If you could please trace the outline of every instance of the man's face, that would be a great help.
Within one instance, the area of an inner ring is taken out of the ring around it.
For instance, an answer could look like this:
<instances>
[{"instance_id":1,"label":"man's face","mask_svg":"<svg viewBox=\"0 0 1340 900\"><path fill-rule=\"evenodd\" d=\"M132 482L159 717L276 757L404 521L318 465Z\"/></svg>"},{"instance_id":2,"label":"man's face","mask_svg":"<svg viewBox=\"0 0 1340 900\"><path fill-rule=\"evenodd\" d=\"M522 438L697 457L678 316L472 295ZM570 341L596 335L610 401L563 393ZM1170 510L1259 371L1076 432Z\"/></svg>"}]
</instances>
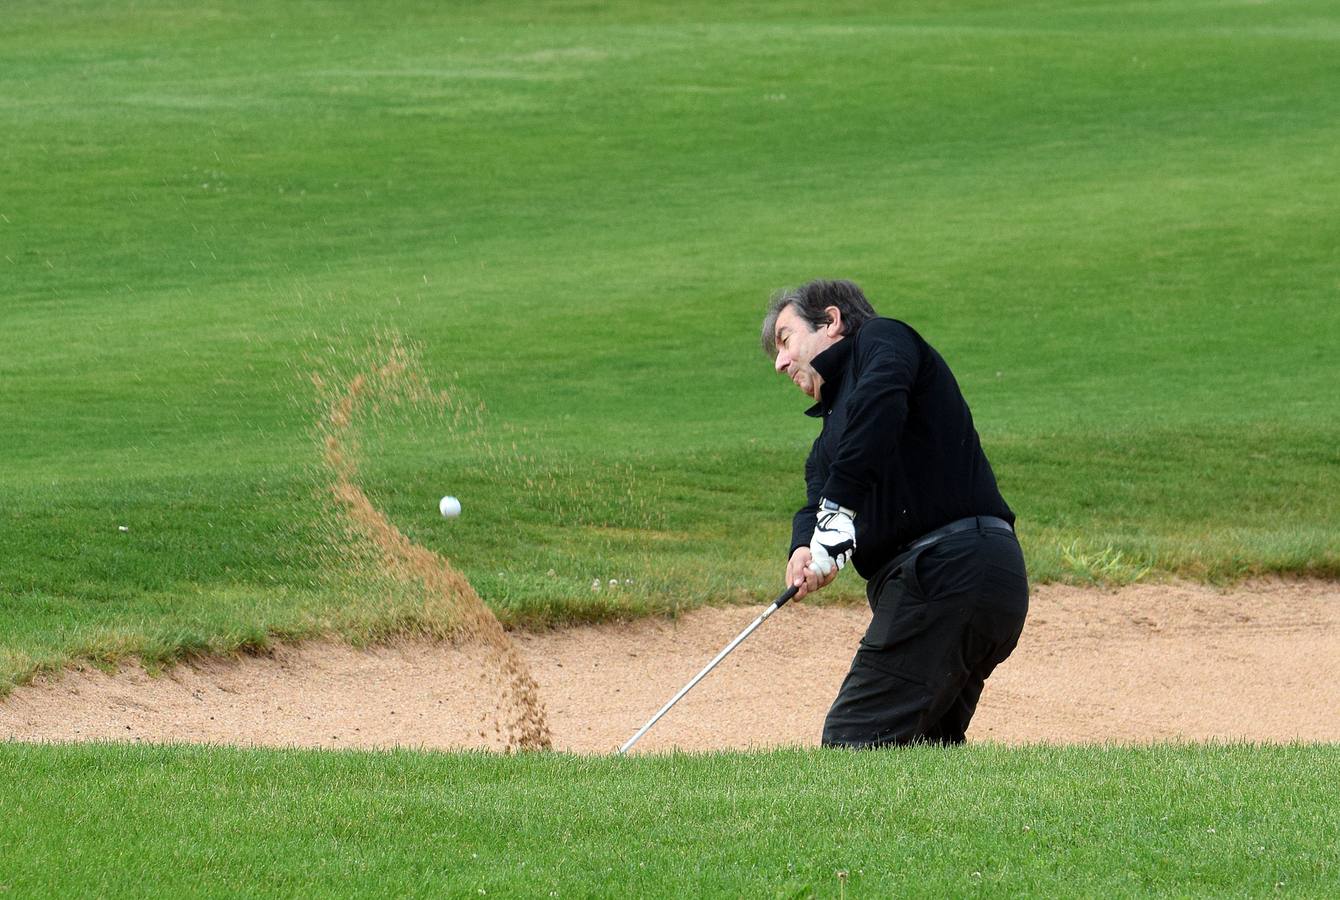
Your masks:
<instances>
[{"instance_id":1,"label":"man's face","mask_svg":"<svg viewBox=\"0 0 1340 900\"><path fill-rule=\"evenodd\" d=\"M775 363L776 370L787 375L800 390L815 400L819 400L822 378L810 365L814 357L841 339L838 320L816 330L797 314L793 306L787 306L776 319L774 336L778 351Z\"/></svg>"}]
</instances>

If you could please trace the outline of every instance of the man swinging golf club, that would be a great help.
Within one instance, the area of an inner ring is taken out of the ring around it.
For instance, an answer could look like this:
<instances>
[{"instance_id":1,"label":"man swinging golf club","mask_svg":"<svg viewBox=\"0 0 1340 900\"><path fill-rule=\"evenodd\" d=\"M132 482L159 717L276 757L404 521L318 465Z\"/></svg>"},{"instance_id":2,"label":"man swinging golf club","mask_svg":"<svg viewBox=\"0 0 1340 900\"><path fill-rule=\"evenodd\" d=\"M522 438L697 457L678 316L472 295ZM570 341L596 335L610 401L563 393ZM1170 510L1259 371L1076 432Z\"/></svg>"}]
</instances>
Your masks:
<instances>
[{"instance_id":1,"label":"man swinging golf club","mask_svg":"<svg viewBox=\"0 0 1340 900\"><path fill-rule=\"evenodd\" d=\"M922 741L961 744L988 675L1015 649L1029 605L1024 561L1013 530L1014 515L1001 496L960 389L942 357L906 323L878 316L858 286L850 282L817 280L773 296L763 323L761 343L777 369L816 402L806 413L821 420L821 428L804 467L808 501L795 515L786 579L799 599L830 584L849 560L866 580L872 618L825 722L822 741L827 746L873 747Z\"/></svg>"}]
</instances>

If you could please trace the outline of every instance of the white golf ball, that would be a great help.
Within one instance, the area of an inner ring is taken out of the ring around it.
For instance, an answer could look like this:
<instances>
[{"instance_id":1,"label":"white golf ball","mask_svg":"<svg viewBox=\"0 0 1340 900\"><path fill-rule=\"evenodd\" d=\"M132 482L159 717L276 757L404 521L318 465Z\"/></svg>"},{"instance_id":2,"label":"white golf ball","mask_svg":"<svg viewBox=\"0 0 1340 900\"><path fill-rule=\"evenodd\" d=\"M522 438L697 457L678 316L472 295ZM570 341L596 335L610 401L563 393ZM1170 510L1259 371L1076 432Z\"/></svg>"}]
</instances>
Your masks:
<instances>
[{"instance_id":1,"label":"white golf ball","mask_svg":"<svg viewBox=\"0 0 1340 900\"><path fill-rule=\"evenodd\" d=\"M459 516L461 512L461 506L460 502L457 498L448 495L441 498L439 505L439 509L442 516L449 518L453 518Z\"/></svg>"}]
</instances>

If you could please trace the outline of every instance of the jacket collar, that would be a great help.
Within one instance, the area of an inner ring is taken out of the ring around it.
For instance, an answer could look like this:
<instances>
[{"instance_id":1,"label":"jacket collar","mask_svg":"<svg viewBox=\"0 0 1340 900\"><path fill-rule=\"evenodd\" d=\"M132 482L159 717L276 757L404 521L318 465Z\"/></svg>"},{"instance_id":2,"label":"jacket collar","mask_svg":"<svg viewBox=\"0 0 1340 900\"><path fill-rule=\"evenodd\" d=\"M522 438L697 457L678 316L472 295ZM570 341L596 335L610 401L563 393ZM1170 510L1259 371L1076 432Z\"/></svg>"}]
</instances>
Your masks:
<instances>
[{"instance_id":1,"label":"jacket collar","mask_svg":"<svg viewBox=\"0 0 1340 900\"><path fill-rule=\"evenodd\" d=\"M806 415L813 417L824 417L832 407L847 369L847 364L852 352L853 338L844 337L815 356L811 362L812 366L822 379L819 402L806 410Z\"/></svg>"}]
</instances>

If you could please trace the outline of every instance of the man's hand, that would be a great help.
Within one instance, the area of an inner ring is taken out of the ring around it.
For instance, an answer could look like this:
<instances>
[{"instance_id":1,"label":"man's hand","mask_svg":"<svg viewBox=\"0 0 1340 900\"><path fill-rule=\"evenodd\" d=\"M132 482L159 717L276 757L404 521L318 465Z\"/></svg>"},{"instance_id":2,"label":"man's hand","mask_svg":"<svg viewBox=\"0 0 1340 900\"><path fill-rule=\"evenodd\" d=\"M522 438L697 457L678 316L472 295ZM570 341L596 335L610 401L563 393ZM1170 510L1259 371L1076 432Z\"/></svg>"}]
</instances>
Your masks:
<instances>
[{"instance_id":1,"label":"man's hand","mask_svg":"<svg viewBox=\"0 0 1340 900\"><path fill-rule=\"evenodd\" d=\"M807 594L816 591L832 582L838 576L836 567L823 577L811 567L812 558L810 548L804 545L794 551L788 563L786 577L787 586L795 586L799 588L795 599L800 600Z\"/></svg>"},{"instance_id":2,"label":"man's hand","mask_svg":"<svg viewBox=\"0 0 1340 900\"><path fill-rule=\"evenodd\" d=\"M824 500L821 504L816 526L810 544L812 559L810 566L821 575L826 576L839 570L849 561L856 546L853 511Z\"/></svg>"}]
</instances>

